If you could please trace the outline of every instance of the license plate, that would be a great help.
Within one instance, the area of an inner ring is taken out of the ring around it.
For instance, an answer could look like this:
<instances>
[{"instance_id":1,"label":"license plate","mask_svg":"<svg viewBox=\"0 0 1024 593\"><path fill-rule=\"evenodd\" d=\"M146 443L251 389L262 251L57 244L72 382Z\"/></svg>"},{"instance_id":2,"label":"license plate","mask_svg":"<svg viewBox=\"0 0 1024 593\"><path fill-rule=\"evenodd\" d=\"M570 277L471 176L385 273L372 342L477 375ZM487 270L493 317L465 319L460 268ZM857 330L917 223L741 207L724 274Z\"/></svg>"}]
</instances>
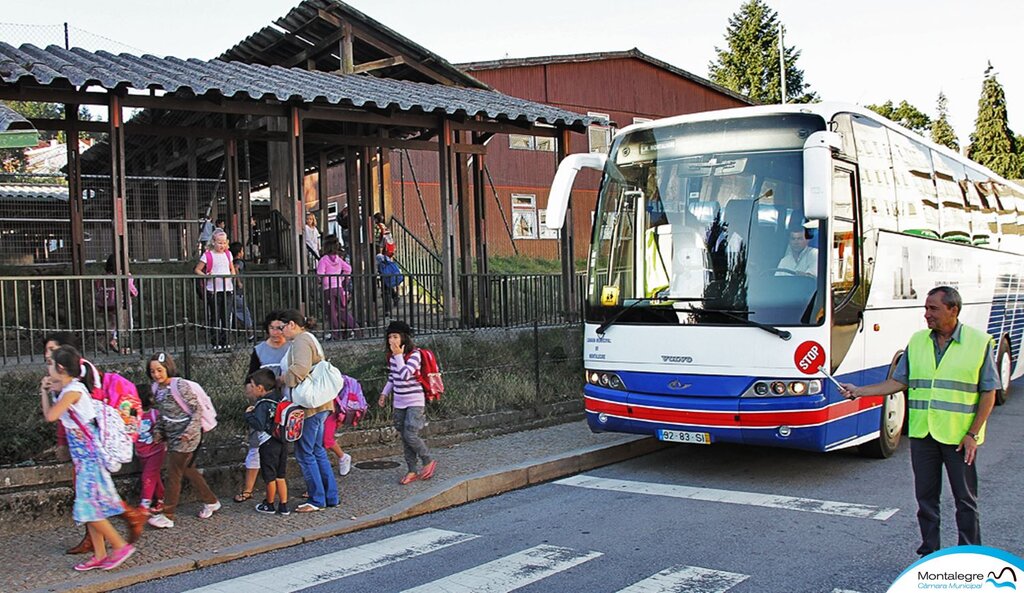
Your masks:
<instances>
[{"instance_id":1,"label":"license plate","mask_svg":"<svg viewBox=\"0 0 1024 593\"><path fill-rule=\"evenodd\" d=\"M712 443L710 433L672 430L658 430L658 438L663 441L683 443L708 445Z\"/></svg>"}]
</instances>

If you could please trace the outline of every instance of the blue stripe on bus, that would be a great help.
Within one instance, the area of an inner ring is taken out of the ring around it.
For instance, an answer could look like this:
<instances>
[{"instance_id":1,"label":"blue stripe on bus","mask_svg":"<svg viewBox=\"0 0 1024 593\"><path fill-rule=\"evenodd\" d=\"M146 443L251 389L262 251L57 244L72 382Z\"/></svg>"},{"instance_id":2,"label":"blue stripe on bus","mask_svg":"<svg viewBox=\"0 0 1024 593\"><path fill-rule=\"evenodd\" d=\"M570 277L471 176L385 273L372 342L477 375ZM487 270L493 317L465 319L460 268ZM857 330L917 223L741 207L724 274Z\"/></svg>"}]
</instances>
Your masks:
<instances>
[{"instance_id":1,"label":"blue stripe on bus","mask_svg":"<svg viewBox=\"0 0 1024 593\"><path fill-rule=\"evenodd\" d=\"M726 393L737 393L738 386L752 384L757 378L707 375L668 375L660 373L617 372L628 387L660 385L661 394L614 390L587 384L584 389L585 395L617 404L656 407L671 410L695 410L707 412L766 412L792 410L815 410L842 400L836 387L827 379L823 379L823 393L815 396L750 398L728 397ZM713 442L722 442L823 451L836 443L844 442L879 430L882 407L878 406L815 426L791 427L789 436L780 436L777 427L713 427L640 420L605 414L603 423L598 413L587 411L588 426L595 432L611 431L656 436L661 429L686 430L711 433ZM868 384L885 380L888 374L887 365L837 376L838 381ZM667 384L674 379L691 386L686 390L696 395L685 396L667 390Z\"/></svg>"}]
</instances>

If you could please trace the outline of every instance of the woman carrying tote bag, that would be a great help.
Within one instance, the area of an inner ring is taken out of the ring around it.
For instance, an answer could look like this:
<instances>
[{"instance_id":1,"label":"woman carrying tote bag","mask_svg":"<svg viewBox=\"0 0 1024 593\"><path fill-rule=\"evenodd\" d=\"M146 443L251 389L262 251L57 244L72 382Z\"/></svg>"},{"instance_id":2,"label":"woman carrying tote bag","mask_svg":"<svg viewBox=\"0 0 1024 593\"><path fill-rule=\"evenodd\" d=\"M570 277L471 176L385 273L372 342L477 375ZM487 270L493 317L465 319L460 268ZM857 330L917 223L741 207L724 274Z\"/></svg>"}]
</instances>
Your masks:
<instances>
[{"instance_id":1,"label":"woman carrying tote bag","mask_svg":"<svg viewBox=\"0 0 1024 593\"><path fill-rule=\"evenodd\" d=\"M321 405L305 409L305 418L300 439L295 444L295 457L303 475L309 497L308 501L294 509L299 513L315 512L327 507L333 507L339 505L339 494L332 467L323 444L324 424L328 414L333 410L333 396ZM292 345L282 364L280 379L285 388L284 397L289 399L291 390L305 381L311 380L310 373L314 366L324 358L319 343L309 330L314 329L315 321L304 317L296 310L285 310L278 314L277 319L284 324L283 333Z\"/></svg>"}]
</instances>

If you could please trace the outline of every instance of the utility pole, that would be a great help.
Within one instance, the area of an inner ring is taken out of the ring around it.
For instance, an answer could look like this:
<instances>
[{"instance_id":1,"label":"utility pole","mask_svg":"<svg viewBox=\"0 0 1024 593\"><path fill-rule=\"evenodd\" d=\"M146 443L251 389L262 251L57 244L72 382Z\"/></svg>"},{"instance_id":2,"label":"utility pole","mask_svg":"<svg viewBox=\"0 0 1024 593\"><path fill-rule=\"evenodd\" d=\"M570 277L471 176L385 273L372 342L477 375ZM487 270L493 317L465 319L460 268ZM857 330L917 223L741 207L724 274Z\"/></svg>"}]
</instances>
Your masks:
<instances>
[{"instance_id":1,"label":"utility pole","mask_svg":"<svg viewBox=\"0 0 1024 593\"><path fill-rule=\"evenodd\" d=\"M780 18L779 27L779 50L780 54L779 59L780 64L781 100L782 105L787 103L786 75L785 56L784 52L785 50L783 36L784 28Z\"/></svg>"}]
</instances>

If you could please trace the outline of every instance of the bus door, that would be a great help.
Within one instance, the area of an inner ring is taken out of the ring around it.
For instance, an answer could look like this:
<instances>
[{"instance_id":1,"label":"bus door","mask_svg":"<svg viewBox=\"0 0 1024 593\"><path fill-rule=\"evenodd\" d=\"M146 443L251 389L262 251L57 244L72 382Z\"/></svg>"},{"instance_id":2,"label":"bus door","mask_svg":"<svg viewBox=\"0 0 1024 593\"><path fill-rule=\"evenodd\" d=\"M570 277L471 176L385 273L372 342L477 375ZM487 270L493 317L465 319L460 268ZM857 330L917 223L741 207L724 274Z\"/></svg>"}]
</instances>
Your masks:
<instances>
[{"instance_id":1,"label":"bus door","mask_svg":"<svg viewBox=\"0 0 1024 593\"><path fill-rule=\"evenodd\" d=\"M863 371L865 362L864 313L867 297L867 288L863 278L863 234L862 215L857 190L857 178L856 165L836 160L833 172L833 214L831 225L828 266L832 308L830 363L832 373L839 373L840 380L863 385ZM830 423L825 446L862 434L867 427L866 413ZM827 384L830 402L840 401L841 397L831 384ZM838 417L849 411L836 410L830 417Z\"/></svg>"}]
</instances>

